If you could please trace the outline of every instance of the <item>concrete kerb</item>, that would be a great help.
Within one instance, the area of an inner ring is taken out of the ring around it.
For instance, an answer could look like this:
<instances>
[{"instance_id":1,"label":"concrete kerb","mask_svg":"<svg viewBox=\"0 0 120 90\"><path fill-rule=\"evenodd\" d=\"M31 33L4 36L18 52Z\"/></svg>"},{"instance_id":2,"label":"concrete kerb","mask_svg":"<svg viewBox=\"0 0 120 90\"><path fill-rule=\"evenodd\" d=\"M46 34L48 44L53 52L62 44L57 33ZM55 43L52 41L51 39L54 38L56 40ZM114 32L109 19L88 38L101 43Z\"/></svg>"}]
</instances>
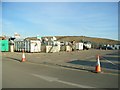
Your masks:
<instances>
[{"instance_id":1,"label":"concrete kerb","mask_svg":"<svg viewBox=\"0 0 120 90\"><path fill-rule=\"evenodd\" d=\"M77 65L65 63L49 62L47 61L37 62L27 61L33 63L34 63L47 65L56 66L62 67L70 69L72 69L80 71L82 70L87 72L96 73L95 71L95 67L82 65ZM110 69L102 68L102 72L100 73L109 74L110 73L114 74L118 74L120 73L116 70L114 70L114 71Z\"/></svg>"},{"instance_id":2,"label":"concrete kerb","mask_svg":"<svg viewBox=\"0 0 120 90\"><path fill-rule=\"evenodd\" d=\"M83 70L87 72L97 73L95 71L95 67L90 66L76 65L68 64L64 63L58 64L60 63L55 63L55 65L67 68L75 69L79 70ZM102 68L102 72L100 73L112 73L119 74L118 70L114 70L114 71L110 69Z\"/></svg>"}]
</instances>

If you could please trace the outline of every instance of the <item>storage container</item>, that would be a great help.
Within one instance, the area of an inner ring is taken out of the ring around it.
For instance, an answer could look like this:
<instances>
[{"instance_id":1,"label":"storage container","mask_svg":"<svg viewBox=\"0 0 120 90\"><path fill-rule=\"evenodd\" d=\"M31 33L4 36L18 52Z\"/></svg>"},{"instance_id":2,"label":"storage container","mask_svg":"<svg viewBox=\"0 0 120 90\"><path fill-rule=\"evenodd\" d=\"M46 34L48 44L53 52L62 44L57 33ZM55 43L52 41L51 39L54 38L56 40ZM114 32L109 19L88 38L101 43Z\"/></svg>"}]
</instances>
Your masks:
<instances>
[{"instance_id":1,"label":"storage container","mask_svg":"<svg viewBox=\"0 0 120 90\"><path fill-rule=\"evenodd\" d=\"M41 45L41 52L46 52L46 46L45 45Z\"/></svg>"},{"instance_id":2,"label":"storage container","mask_svg":"<svg viewBox=\"0 0 120 90\"><path fill-rule=\"evenodd\" d=\"M83 50L83 43L76 43L75 45L75 49L78 50Z\"/></svg>"},{"instance_id":3,"label":"storage container","mask_svg":"<svg viewBox=\"0 0 120 90\"><path fill-rule=\"evenodd\" d=\"M14 52L14 45L10 45L10 52Z\"/></svg>"},{"instance_id":4,"label":"storage container","mask_svg":"<svg viewBox=\"0 0 120 90\"><path fill-rule=\"evenodd\" d=\"M46 48L46 53L53 52L51 53L55 52L59 52L60 50L60 45L55 46L47 45Z\"/></svg>"},{"instance_id":5,"label":"storage container","mask_svg":"<svg viewBox=\"0 0 120 90\"><path fill-rule=\"evenodd\" d=\"M8 40L0 40L0 51L9 51L9 44Z\"/></svg>"},{"instance_id":6,"label":"storage container","mask_svg":"<svg viewBox=\"0 0 120 90\"><path fill-rule=\"evenodd\" d=\"M38 40L25 40L24 43L26 53L27 52L41 52L41 42Z\"/></svg>"},{"instance_id":7,"label":"storage container","mask_svg":"<svg viewBox=\"0 0 120 90\"><path fill-rule=\"evenodd\" d=\"M66 51L68 52L72 51L72 47L68 45L66 47Z\"/></svg>"},{"instance_id":8,"label":"storage container","mask_svg":"<svg viewBox=\"0 0 120 90\"><path fill-rule=\"evenodd\" d=\"M60 47L60 51L65 51L66 50L66 46L65 45Z\"/></svg>"},{"instance_id":9,"label":"storage container","mask_svg":"<svg viewBox=\"0 0 120 90\"><path fill-rule=\"evenodd\" d=\"M24 43L24 41L15 41L14 47L15 45L15 51L19 52L23 52L21 51L25 48Z\"/></svg>"}]
</instances>

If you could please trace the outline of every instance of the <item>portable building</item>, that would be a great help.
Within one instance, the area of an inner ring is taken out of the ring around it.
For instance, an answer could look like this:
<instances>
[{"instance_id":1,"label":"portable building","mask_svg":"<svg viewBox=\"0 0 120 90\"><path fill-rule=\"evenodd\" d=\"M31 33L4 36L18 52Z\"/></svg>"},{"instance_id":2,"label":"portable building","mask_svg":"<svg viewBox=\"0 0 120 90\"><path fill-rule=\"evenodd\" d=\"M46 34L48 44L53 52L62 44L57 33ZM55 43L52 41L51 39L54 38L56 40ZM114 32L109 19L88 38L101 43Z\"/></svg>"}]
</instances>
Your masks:
<instances>
[{"instance_id":1,"label":"portable building","mask_svg":"<svg viewBox=\"0 0 120 90\"><path fill-rule=\"evenodd\" d=\"M25 48L24 45L24 41L15 41L14 45L16 45L14 47L15 51L19 52L23 51L21 50Z\"/></svg>"},{"instance_id":2,"label":"portable building","mask_svg":"<svg viewBox=\"0 0 120 90\"><path fill-rule=\"evenodd\" d=\"M116 50L120 50L120 45L114 45L114 47Z\"/></svg>"},{"instance_id":3,"label":"portable building","mask_svg":"<svg viewBox=\"0 0 120 90\"><path fill-rule=\"evenodd\" d=\"M66 45L66 51L68 52L72 51L72 47L68 45Z\"/></svg>"},{"instance_id":4,"label":"portable building","mask_svg":"<svg viewBox=\"0 0 120 90\"><path fill-rule=\"evenodd\" d=\"M83 43L76 43L75 45L75 49L78 50L83 50Z\"/></svg>"},{"instance_id":5,"label":"portable building","mask_svg":"<svg viewBox=\"0 0 120 90\"><path fill-rule=\"evenodd\" d=\"M0 40L0 51L9 51L9 41L7 40Z\"/></svg>"},{"instance_id":6,"label":"portable building","mask_svg":"<svg viewBox=\"0 0 120 90\"><path fill-rule=\"evenodd\" d=\"M86 49L87 50L91 48L92 47L91 43L84 43L83 46L83 50Z\"/></svg>"},{"instance_id":7,"label":"portable building","mask_svg":"<svg viewBox=\"0 0 120 90\"><path fill-rule=\"evenodd\" d=\"M27 52L41 52L41 42L38 40L25 40L24 43L26 53Z\"/></svg>"},{"instance_id":8,"label":"portable building","mask_svg":"<svg viewBox=\"0 0 120 90\"><path fill-rule=\"evenodd\" d=\"M53 52L51 53L58 52L60 51L60 45L56 46L52 46L48 45L46 47L46 53Z\"/></svg>"},{"instance_id":9,"label":"portable building","mask_svg":"<svg viewBox=\"0 0 120 90\"><path fill-rule=\"evenodd\" d=\"M60 47L60 51L65 51L66 50L66 46L64 45Z\"/></svg>"},{"instance_id":10,"label":"portable building","mask_svg":"<svg viewBox=\"0 0 120 90\"><path fill-rule=\"evenodd\" d=\"M60 50L60 46L61 48L60 43L59 41L50 41L49 40L48 45L46 45L45 51L47 52L45 53L54 52L59 52Z\"/></svg>"},{"instance_id":11,"label":"portable building","mask_svg":"<svg viewBox=\"0 0 120 90\"><path fill-rule=\"evenodd\" d=\"M15 51L22 52L23 48L25 51L26 52L40 52L41 50L41 42L38 40L25 40L23 41L15 41Z\"/></svg>"}]
</instances>

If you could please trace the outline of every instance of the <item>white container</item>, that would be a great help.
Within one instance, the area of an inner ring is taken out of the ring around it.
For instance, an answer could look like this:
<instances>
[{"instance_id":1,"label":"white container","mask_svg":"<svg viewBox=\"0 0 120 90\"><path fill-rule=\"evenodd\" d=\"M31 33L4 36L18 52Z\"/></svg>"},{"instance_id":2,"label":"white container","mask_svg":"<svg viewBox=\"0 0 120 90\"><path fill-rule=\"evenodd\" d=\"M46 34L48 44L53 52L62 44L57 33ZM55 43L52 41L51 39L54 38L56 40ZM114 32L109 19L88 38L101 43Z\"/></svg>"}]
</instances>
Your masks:
<instances>
[{"instance_id":1,"label":"white container","mask_svg":"<svg viewBox=\"0 0 120 90\"><path fill-rule=\"evenodd\" d=\"M19 50L21 53L23 48L24 50L24 44L23 46L24 42L22 41L20 41L19 44L20 44L19 49Z\"/></svg>"},{"instance_id":2,"label":"white container","mask_svg":"<svg viewBox=\"0 0 120 90\"><path fill-rule=\"evenodd\" d=\"M52 46L48 45L47 44L45 51L46 49L46 53L49 53L50 51L51 48L52 50Z\"/></svg>"},{"instance_id":3,"label":"white container","mask_svg":"<svg viewBox=\"0 0 120 90\"><path fill-rule=\"evenodd\" d=\"M83 45L89 49L91 48L91 44L89 43Z\"/></svg>"},{"instance_id":4,"label":"white container","mask_svg":"<svg viewBox=\"0 0 120 90\"><path fill-rule=\"evenodd\" d=\"M25 44L25 50L26 52L30 52L30 41L26 40L28 41L25 40L24 42Z\"/></svg>"},{"instance_id":5,"label":"white container","mask_svg":"<svg viewBox=\"0 0 120 90\"><path fill-rule=\"evenodd\" d=\"M14 43L15 47L15 51L22 52L22 49L24 49L24 41L15 41L15 45Z\"/></svg>"},{"instance_id":6,"label":"white container","mask_svg":"<svg viewBox=\"0 0 120 90\"><path fill-rule=\"evenodd\" d=\"M14 45L10 45L10 52L14 52Z\"/></svg>"},{"instance_id":7,"label":"white container","mask_svg":"<svg viewBox=\"0 0 120 90\"><path fill-rule=\"evenodd\" d=\"M24 39L20 38L18 38L14 40L14 50L19 52L23 51L21 50L24 49Z\"/></svg>"},{"instance_id":8,"label":"white container","mask_svg":"<svg viewBox=\"0 0 120 90\"><path fill-rule=\"evenodd\" d=\"M18 40L17 47L18 45L17 50L19 53L20 51L20 42Z\"/></svg>"},{"instance_id":9,"label":"white container","mask_svg":"<svg viewBox=\"0 0 120 90\"><path fill-rule=\"evenodd\" d=\"M53 52L51 53L55 52L59 52L60 50L60 45L56 46L49 46L51 45L48 46L47 44L46 49L46 53Z\"/></svg>"},{"instance_id":10,"label":"white container","mask_svg":"<svg viewBox=\"0 0 120 90\"><path fill-rule=\"evenodd\" d=\"M66 51L68 52L72 51L72 47L68 45L66 47Z\"/></svg>"},{"instance_id":11,"label":"white container","mask_svg":"<svg viewBox=\"0 0 120 90\"><path fill-rule=\"evenodd\" d=\"M24 41L24 46L27 47L27 42ZM27 50L28 49L24 48L24 51L27 52Z\"/></svg>"},{"instance_id":12,"label":"white container","mask_svg":"<svg viewBox=\"0 0 120 90\"><path fill-rule=\"evenodd\" d=\"M19 42L16 43L17 47L17 51L19 52Z\"/></svg>"},{"instance_id":13,"label":"white container","mask_svg":"<svg viewBox=\"0 0 120 90\"><path fill-rule=\"evenodd\" d=\"M61 46L60 49L60 51L65 51L66 50L66 46Z\"/></svg>"},{"instance_id":14,"label":"white container","mask_svg":"<svg viewBox=\"0 0 120 90\"><path fill-rule=\"evenodd\" d=\"M18 41L15 43L17 47L16 49L19 53L19 41Z\"/></svg>"},{"instance_id":15,"label":"white container","mask_svg":"<svg viewBox=\"0 0 120 90\"><path fill-rule=\"evenodd\" d=\"M38 40L27 40L23 43L25 43L25 48L26 52L41 52L41 42Z\"/></svg>"},{"instance_id":16,"label":"white container","mask_svg":"<svg viewBox=\"0 0 120 90\"><path fill-rule=\"evenodd\" d=\"M15 42L14 46L15 46L14 50L17 51L17 44L16 43L18 42Z\"/></svg>"},{"instance_id":17,"label":"white container","mask_svg":"<svg viewBox=\"0 0 120 90\"><path fill-rule=\"evenodd\" d=\"M59 52L60 50L60 45L56 46L53 46L53 49L52 47L51 52Z\"/></svg>"},{"instance_id":18,"label":"white container","mask_svg":"<svg viewBox=\"0 0 120 90\"><path fill-rule=\"evenodd\" d=\"M83 50L83 43L76 43L75 45L75 49L78 50Z\"/></svg>"},{"instance_id":19,"label":"white container","mask_svg":"<svg viewBox=\"0 0 120 90\"><path fill-rule=\"evenodd\" d=\"M116 50L120 50L120 45L114 45L114 47Z\"/></svg>"},{"instance_id":20,"label":"white container","mask_svg":"<svg viewBox=\"0 0 120 90\"><path fill-rule=\"evenodd\" d=\"M46 52L46 46L45 45L41 45L41 52Z\"/></svg>"}]
</instances>

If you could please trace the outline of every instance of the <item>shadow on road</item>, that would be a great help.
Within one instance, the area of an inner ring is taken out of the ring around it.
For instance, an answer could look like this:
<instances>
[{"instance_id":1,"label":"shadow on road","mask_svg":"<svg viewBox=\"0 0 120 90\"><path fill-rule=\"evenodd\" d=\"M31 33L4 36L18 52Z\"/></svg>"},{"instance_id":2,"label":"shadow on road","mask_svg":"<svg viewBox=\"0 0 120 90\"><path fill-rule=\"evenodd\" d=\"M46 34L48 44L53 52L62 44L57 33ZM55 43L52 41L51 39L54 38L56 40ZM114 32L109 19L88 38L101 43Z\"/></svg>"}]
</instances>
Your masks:
<instances>
[{"instance_id":1,"label":"shadow on road","mask_svg":"<svg viewBox=\"0 0 120 90\"><path fill-rule=\"evenodd\" d=\"M80 65L89 66L95 67L96 66L96 62L83 60L74 60L72 61L66 63L68 63ZM106 62L101 62L100 66L101 64L101 67L110 69L119 70L120 70L119 66L118 68L119 64L113 65L112 63Z\"/></svg>"},{"instance_id":2,"label":"shadow on road","mask_svg":"<svg viewBox=\"0 0 120 90\"><path fill-rule=\"evenodd\" d=\"M109 55L118 56L119 50L118 52L107 54L105 55Z\"/></svg>"},{"instance_id":3,"label":"shadow on road","mask_svg":"<svg viewBox=\"0 0 120 90\"><path fill-rule=\"evenodd\" d=\"M75 69L80 70L84 70L90 72L92 72L97 73L93 70L92 70L84 68L80 67L82 68L70 66L63 65L57 64L55 65L67 68Z\"/></svg>"},{"instance_id":4,"label":"shadow on road","mask_svg":"<svg viewBox=\"0 0 120 90\"><path fill-rule=\"evenodd\" d=\"M102 62L101 65L101 67L108 68L109 69L120 70L119 65L120 64L116 64L114 65L111 63Z\"/></svg>"},{"instance_id":5,"label":"shadow on road","mask_svg":"<svg viewBox=\"0 0 120 90\"><path fill-rule=\"evenodd\" d=\"M10 57L5 57L7 58L20 62L22 61L19 59L14 58Z\"/></svg>"},{"instance_id":6,"label":"shadow on road","mask_svg":"<svg viewBox=\"0 0 120 90\"><path fill-rule=\"evenodd\" d=\"M83 60L73 60L69 62L66 63L76 64L81 65L91 66L95 66L96 62L94 62Z\"/></svg>"},{"instance_id":7,"label":"shadow on road","mask_svg":"<svg viewBox=\"0 0 120 90\"><path fill-rule=\"evenodd\" d=\"M114 57L108 56L107 56L100 57L104 60L105 58L106 60L115 61L119 61L119 57Z\"/></svg>"}]
</instances>

